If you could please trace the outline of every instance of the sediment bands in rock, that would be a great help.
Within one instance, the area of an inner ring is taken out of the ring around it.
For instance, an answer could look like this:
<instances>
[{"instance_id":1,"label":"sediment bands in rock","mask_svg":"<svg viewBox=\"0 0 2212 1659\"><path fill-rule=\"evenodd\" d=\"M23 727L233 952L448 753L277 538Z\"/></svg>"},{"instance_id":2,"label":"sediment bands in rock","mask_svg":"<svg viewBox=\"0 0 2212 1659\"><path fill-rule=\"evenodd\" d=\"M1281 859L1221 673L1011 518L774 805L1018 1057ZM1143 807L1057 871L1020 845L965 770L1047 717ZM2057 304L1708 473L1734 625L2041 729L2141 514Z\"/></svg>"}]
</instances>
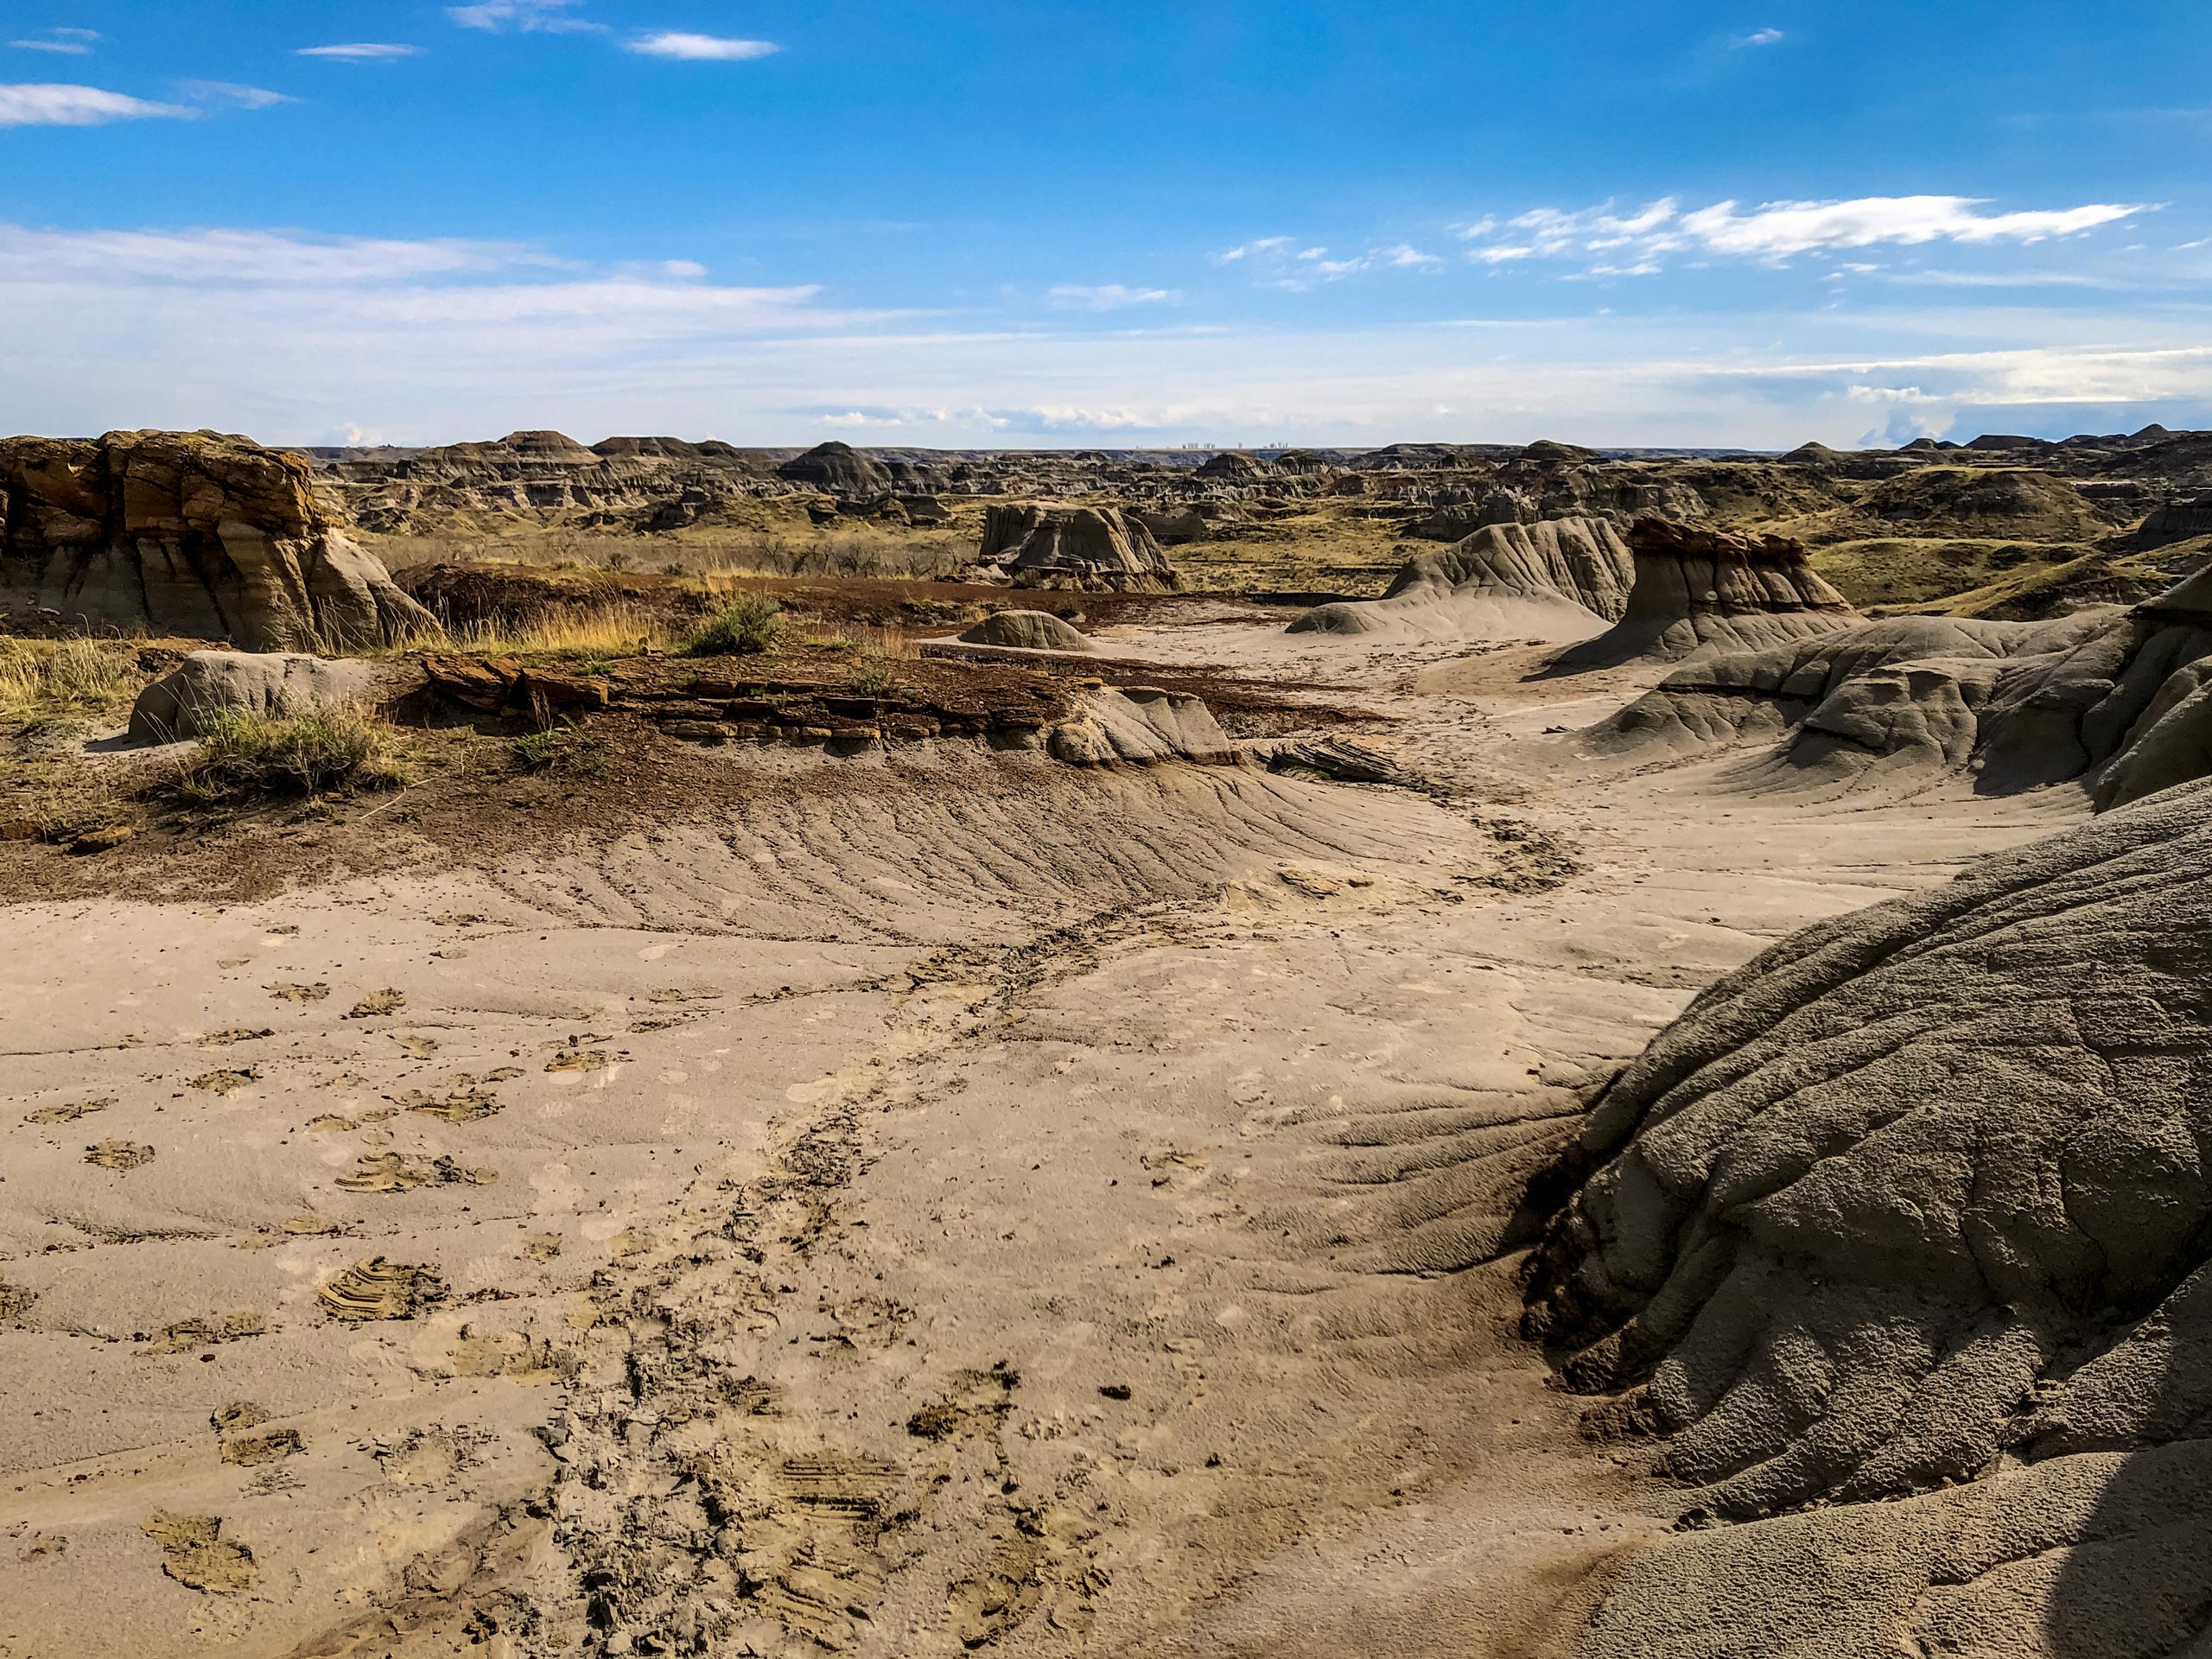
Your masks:
<instances>
[{"instance_id":1,"label":"sediment bands in rock","mask_svg":"<svg viewBox=\"0 0 2212 1659\"><path fill-rule=\"evenodd\" d=\"M1611 524L1600 519L1572 518L1529 524L1496 524L1478 531L1447 549L1420 552L1402 569L1382 599L1372 602L1336 602L1318 607L1289 625L1288 632L1393 633L1430 638L1581 638L1621 619L1627 608L1633 568L1630 549Z\"/></svg>"},{"instance_id":2,"label":"sediment bands in rock","mask_svg":"<svg viewBox=\"0 0 2212 1659\"><path fill-rule=\"evenodd\" d=\"M393 584L380 562L356 544L311 493L312 467L303 458L222 434L112 432L96 441L22 437L0 441L0 602L53 610L71 625L225 638L248 650L392 645L437 631L433 619Z\"/></svg>"},{"instance_id":3,"label":"sediment bands in rock","mask_svg":"<svg viewBox=\"0 0 2212 1659\"><path fill-rule=\"evenodd\" d=\"M1627 539L1634 561L1634 579L1624 612L1611 629L1562 655L1558 671L1576 671L1640 660L1678 659L1692 654L1767 647L1834 630L1857 619L1849 603L1809 567L1802 544L1782 537L1734 532L1648 517L1637 521Z\"/></svg>"},{"instance_id":4,"label":"sediment bands in rock","mask_svg":"<svg viewBox=\"0 0 2212 1659\"><path fill-rule=\"evenodd\" d=\"M2131 611L2094 611L2035 624L1928 617L1865 622L1767 650L1700 658L1590 733L1599 750L1678 753L1758 739L1771 746L1724 775L1724 785L1755 791L1922 786L1966 772L1981 791L1997 794L2088 776L2099 807L2118 806L2212 772L2212 696L2206 695L2204 660L2212 652L2212 579L2200 574Z\"/></svg>"},{"instance_id":5,"label":"sediment bands in rock","mask_svg":"<svg viewBox=\"0 0 2212 1659\"><path fill-rule=\"evenodd\" d=\"M1528 1325L1552 1345L1569 1388L1611 1397L1591 1414L1599 1430L1664 1433L1672 1472L1702 1488L1713 1515L1740 1520L1818 1501L1882 1500L1993 1472L2002 1462L2148 1448L2202 1436L2212 1420L2212 959L2201 920L2212 895L2212 784L2195 784L1973 868L1947 887L1802 931L1704 994L1604 1093L1580 1141L1587 1177L1548 1237L1534 1270Z\"/></svg>"},{"instance_id":6,"label":"sediment bands in rock","mask_svg":"<svg viewBox=\"0 0 2212 1659\"><path fill-rule=\"evenodd\" d=\"M1162 550L1144 524L1116 508L1030 503L993 507L988 512L972 579L1009 582L1017 587L1064 587L1135 592L1169 592L1178 587L1178 577Z\"/></svg>"}]
</instances>

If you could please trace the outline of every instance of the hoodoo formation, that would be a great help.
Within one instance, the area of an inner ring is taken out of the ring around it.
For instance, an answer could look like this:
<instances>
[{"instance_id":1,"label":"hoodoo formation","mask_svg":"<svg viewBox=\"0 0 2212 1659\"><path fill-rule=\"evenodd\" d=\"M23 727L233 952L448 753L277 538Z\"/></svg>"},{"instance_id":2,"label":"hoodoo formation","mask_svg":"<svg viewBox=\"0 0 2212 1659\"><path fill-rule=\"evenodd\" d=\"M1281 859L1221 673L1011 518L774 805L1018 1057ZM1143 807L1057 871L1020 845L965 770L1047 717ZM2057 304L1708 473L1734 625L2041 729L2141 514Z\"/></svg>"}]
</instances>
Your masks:
<instances>
[{"instance_id":1,"label":"hoodoo formation","mask_svg":"<svg viewBox=\"0 0 2212 1659\"><path fill-rule=\"evenodd\" d=\"M1612 627L1560 658L1561 670L1580 670L1762 647L1834 631L1856 620L1848 601L1812 569L1802 544L1784 537L1740 533L1649 518L1638 519L1628 533L1634 572L1624 610Z\"/></svg>"}]
</instances>

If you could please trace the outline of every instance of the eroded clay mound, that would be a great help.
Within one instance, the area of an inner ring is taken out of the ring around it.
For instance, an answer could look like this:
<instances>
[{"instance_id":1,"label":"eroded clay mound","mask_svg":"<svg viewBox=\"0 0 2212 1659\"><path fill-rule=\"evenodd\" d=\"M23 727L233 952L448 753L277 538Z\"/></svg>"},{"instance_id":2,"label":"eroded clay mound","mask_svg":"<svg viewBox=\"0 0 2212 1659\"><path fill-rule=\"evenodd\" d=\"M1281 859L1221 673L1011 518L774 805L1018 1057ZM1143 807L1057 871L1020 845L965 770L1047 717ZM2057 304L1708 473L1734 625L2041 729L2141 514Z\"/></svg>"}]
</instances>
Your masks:
<instances>
[{"instance_id":1,"label":"eroded clay mound","mask_svg":"<svg viewBox=\"0 0 2212 1659\"><path fill-rule=\"evenodd\" d=\"M22 437L0 442L0 601L54 610L74 625L225 639L247 650L397 644L439 631L430 615L395 586L380 562L356 544L310 492L311 467L302 458L223 434L113 432L96 441Z\"/></svg>"},{"instance_id":2,"label":"eroded clay mound","mask_svg":"<svg viewBox=\"0 0 2212 1659\"><path fill-rule=\"evenodd\" d=\"M1857 620L1857 613L1808 564L1802 545L1784 537L1744 534L1647 517L1637 520L1627 537L1635 569L1625 610L1612 629L1562 654L1556 665L1559 671L1579 671L1642 660L1676 660L1693 655L1768 648L1836 630Z\"/></svg>"},{"instance_id":3,"label":"eroded clay mound","mask_svg":"<svg viewBox=\"0 0 2212 1659\"><path fill-rule=\"evenodd\" d=\"M2199 575L2130 613L2097 612L2032 624L1920 617L1865 623L1788 647L1703 658L1684 667L1587 735L1599 751L1681 753L1753 740L1770 746L1721 780L1742 788L1796 790L1815 784L1860 791L1878 781L1912 788L1944 776L1970 772L1978 789L1996 793L2089 777L2100 807L2123 804L2212 772L2212 578Z\"/></svg>"},{"instance_id":4,"label":"eroded clay mound","mask_svg":"<svg viewBox=\"0 0 2212 1659\"><path fill-rule=\"evenodd\" d=\"M2197 783L1975 868L1946 887L1802 931L1704 995L1601 1096L1580 1141L1586 1177L1536 1258L1528 1315L1571 1390L1600 1396L1588 1421L1598 1435L1661 1435L1666 1470L1696 1488L1692 1529L1618 1565L1579 1648L1584 1659L1942 1653L2107 1659L2198 1651L2212 1605L2212 1245L2205 1080L2212 1067L2212 963L2200 919L2212 893L2212 785Z\"/></svg>"},{"instance_id":5,"label":"eroded clay mound","mask_svg":"<svg viewBox=\"0 0 2212 1659\"><path fill-rule=\"evenodd\" d=\"M1142 524L1116 508L1029 503L994 506L987 513L975 569L967 574L971 580L1008 582L1018 587L1054 587L1108 591L1167 592L1178 587L1178 577L1161 547Z\"/></svg>"},{"instance_id":6,"label":"eroded clay mound","mask_svg":"<svg viewBox=\"0 0 2212 1659\"><path fill-rule=\"evenodd\" d=\"M1045 611L1022 610L995 613L957 636L961 642L1006 648L1065 652L1092 652L1096 648L1088 636L1060 618Z\"/></svg>"},{"instance_id":7,"label":"eroded clay mound","mask_svg":"<svg viewBox=\"0 0 2212 1659\"><path fill-rule=\"evenodd\" d=\"M2212 1427L2212 1204L2205 1084L2212 1069L2212 966L2201 919L2212 898L2212 785L2198 784L1974 868L1946 887L1802 931L1707 992L1605 1091L1587 1122L1580 1147L1591 1172L1551 1231L1535 1269L1529 1317L1572 1389L1610 1396L1596 1422L1669 1435L1668 1464L1720 1517L1743 1519L1818 1500L1878 1500L1989 1472L1996 1460L2159 1445Z\"/></svg>"},{"instance_id":8,"label":"eroded clay mound","mask_svg":"<svg viewBox=\"0 0 2212 1659\"><path fill-rule=\"evenodd\" d=\"M1442 639L1536 638L1550 639L1586 639L1625 613L1633 569L1629 547L1609 523L1591 518L1565 518L1532 524L1492 524L1446 550L1419 553L1402 568L1382 600L1332 603L1306 612L1287 631Z\"/></svg>"}]
</instances>

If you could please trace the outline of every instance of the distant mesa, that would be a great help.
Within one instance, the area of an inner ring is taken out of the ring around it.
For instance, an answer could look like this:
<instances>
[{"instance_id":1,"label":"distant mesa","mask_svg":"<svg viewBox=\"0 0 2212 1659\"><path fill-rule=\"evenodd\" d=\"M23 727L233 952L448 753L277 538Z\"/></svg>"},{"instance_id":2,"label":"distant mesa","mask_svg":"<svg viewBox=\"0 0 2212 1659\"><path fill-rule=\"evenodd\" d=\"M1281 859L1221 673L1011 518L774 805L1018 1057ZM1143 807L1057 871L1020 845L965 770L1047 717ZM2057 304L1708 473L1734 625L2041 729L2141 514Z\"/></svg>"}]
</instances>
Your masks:
<instances>
[{"instance_id":1,"label":"distant mesa","mask_svg":"<svg viewBox=\"0 0 2212 1659\"><path fill-rule=\"evenodd\" d=\"M1096 649L1090 638L1062 619L1049 613L1033 610L1012 610L997 612L957 636L961 642L1004 648L1041 651L1090 652Z\"/></svg>"},{"instance_id":2,"label":"distant mesa","mask_svg":"<svg viewBox=\"0 0 2212 1659\"><path fill-rule=\"evenodd\" d=\"M1199 478L1234 483L1255 482L1276 475L1278 467L1246 452L1230 450L1218 453L1198 467L1194 474Z\"/></svg>"},{"instance_id":3,"label":"distant mesa","mask_svg":"<svg viewBox=\"0 0 2212 1659\"><path fill-rule=\"evenodd\" d=\"M1174 591L1180 583L1163 550L1141 523L1115 507L1033 503L992 506L987 512L976 561L967 579L1024 587L1156 593Z\"/></svg>"},{"instance_id":4,"label":"distant mesa","mask_svg":"<svg viewBox=\"0 0 2212 1659\"><path fill-rule=\"evenodd\" d=\"M435 619L394 584L382 563L355 543L313 490L313 468L303 457L221 433L112 432L95 441L21 437L0 441L0 603L52 610L71 625L224 639L248 651L394 645L440 632Z\"/></svg>"},{"instance_id":5,"label":"distant mesa","mask_svg":"<svg viewBox=\"0 0 2212 1659\"><path fill-rule=\"evenodd\" d=\"M1599 519L1567 518L1490 525L1447 549L1419 553L1402 568L1380 601L1327 603L1306 613L1291 624L1287 632L1445 639L1530 639L1579 641L1599 633L1625 613L1634 566L1630 548L1611 524Z\"/></svg>"},{"instance_id":6,"label":"distant mesa","mask_svg":"<svg viewBox=\"0 0 2212 1659\"><path fill-rule=\"evenodd\" d=\"M1599 457L1596 450L1550 440L1537 440L1522 448L1520 459L1531 462L1552 464L1567 464L1596 461Z\"/></svg>"},{"instance_id":7,"label":"distant mesa","mask_svg":"<svg viewBox=\"0 0 2212 1659\"><path fill-rule=\"evenodd\" d=\"M889 493L894 482L891 470L841 441L828 441L779 467L776 473L783 479L842 498L868 498Z\"/></svg>"},{"instance_id":8,"label":"distant mesa","mask_svg":"<svg viewBox=\"0 0 2212 1659\"><path fill-rule=\"evenodd\" d=\"M1634 579L1624 615L1608 632L1562 654L1554 669L1565 672L1774 645L1844 627L1859 618L1846 599L1811 569L1801 542L1777 536L1745 534L1647 517L1636 522L1626 540L1634 559Z\"/></svg>"}]
</instances>

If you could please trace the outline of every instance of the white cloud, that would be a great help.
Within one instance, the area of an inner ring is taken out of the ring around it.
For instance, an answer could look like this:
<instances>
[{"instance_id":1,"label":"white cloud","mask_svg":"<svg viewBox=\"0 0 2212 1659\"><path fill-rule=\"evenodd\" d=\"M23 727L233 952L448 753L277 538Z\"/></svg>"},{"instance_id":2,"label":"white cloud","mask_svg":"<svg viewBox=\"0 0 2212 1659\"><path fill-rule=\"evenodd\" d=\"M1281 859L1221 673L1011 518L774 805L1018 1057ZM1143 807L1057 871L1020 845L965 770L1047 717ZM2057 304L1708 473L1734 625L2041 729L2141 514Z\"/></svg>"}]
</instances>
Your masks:
<instances>
[{"instance_id":1,"label":"white cloud","mask_svg":"<svg viewBox=\"0 0 2212 1659\"><path fill-rule=\"evenodd\" d=\"M1787 37L1783 30L1770 27L1764 27L1736 39L1732 44L1738 48L1758 48L1778 43Z\"/></svg>"},{"instance_id":2,"label":"white cloud","mask_svg":"<svg viewBox=\"0 0 2212 1659\"><path fill-rule=\"evenodd\" d=\"M266 232L223 230L92 232L38 231L0 222L0 279L63 283L125 280L167 283L278 285L382 283L495 271L530 264L546 266L551 262L506 244L310 238Z\"/></svg>"},{"instance_id":3,"label":"white cloud","mask_svg":"<svg viewBox=\"0 0 2212 1659\"><path fill-rule=\"evenodd\" d=\"M707 266L696 261L682 259L672 259L661 262L658 269L665 275L679 278L696 278L707 275Z\"/></svg>"},{"instance_id":4,"label":"white cloud","mask_svg":"<svg viewBox=\"0 0 2212 1659\"><path fill-rule=\"evenodd\" d=\"M1310 261L1323 258L1328 251L1326 245L1315 245L1299 251L1295 257L1300 261Z\"/></svg>"},{"instance_id":5,"label":"white cloud","mask_svg":"<svg viewBox=\"0 0 2212 1659\"><path fill-rule=\"evenodd\" d=\"M298 101L290 96L266 89L233 83L199 80L181 82L179 88L188 97L202 104L224 105L250 110L257 110Z\"/></svg>"},{"instance_id":6,"label":"white cloud","mask_svg":"<svg viewBox=\"0 0 2212 1659\"><path fill-rule=\"evenodd\" d=\"M1682 229L1713 251L1777 258L1818 249L1858 248L1884 244L1917 245L1942 239L1974 245L2007 240L2031 242L2088 230L2145 212L2143 205L2094 204L2068 209L1986 214L1976 212L1983 200L1955 196L1923 195L1904 197L1871 197L1836 201L1776 201L1739 214L1732 200L1681 216Z\"/></svg>"},{"instance_id":7,"label":"white cloud","mask_svg":"<svg viewBox=\"0 0 2212 1659\"><path fill-rule=\"evenodd\" d=\"M1176 296L1173 291L1158 289L1135 289L1117 283L1094 286L1065 284L1053 287L1050 291L1053 304L1058 308L1104 311L1122 308L1136 305L1172 302Z\"/></svg>"},{"instance_id":8,"label":"white cloud","mask_svg":"<svg viewBox=\"0 0 2212 1659\"><path fill-rule=\"evenodd\" d=\"M17 39L8 42L12 48L73 55L86 55L91 52L94 44L105 38L99 31L82 28L62 27L48 29L43 39Z\"/></svg>"},{"instance_id":9,"label":"white cloud","mask_svg":"<svg viewBox=\"0 0 2212 1659\"><path fill-rule=\"evenodd\" d=\"M1377 250L1376 256L1392 266L1402 268L1437 267L1444 263L1440 257L1401 243Z\"/></svg>"},{"instance_id":10,"label":"white cloud","mask_svg":"<svg viewBox=\"0 0 2212 1659\"><path fill-rule=\"evenodd\" d=\"M574 16L569 10L579 0L476 0L475 3L448 6L448 16L460 26L496 33L511 26L520 31L556 33L605 32L606 25Z\"/></svg>"},{"instance_id":11,"label":"white cloud","mask_svg":"<svg viewBox=\"0 0 2212 1659\"><path fill-rule=\"evenodd\" d=\"M89 126L135 118L192 118L195 111L182 106L145 100L103 89L66 84L0 84L0 128L35 125Z\"/></svg>"},{"instance_id":12,"label":"white cloud","mask_svg":"<svg viewBox=\"0 0 2212 1659\"><path fill-rule=\"evenodd\" d=\"M423 48L415 45L382 42L349 42L331 44L297 49L296 55L348 61L387 61L421 54Z\"/></svg>"},{"instance_id":13,"label":"white cloud","mask_svg":"<svg viewBox=\"0 0 2212 1659\"><path fill-rule=\"evenodd\" d=\"M1500 226L1487 219L1461 232L1470 240L1518 234L1470 251L1469 258L1491 265L1532 257L1553 259L1612 255L1586 268L1590 275L1650 274L1666 256L1688 251L1778 263L1795 256L1883 245L1916 245L1941 240L1965 245L2026 243L2077 234L2152 210L2143 205L2093 204L2063 209L1988 213L1983 199L1928 195L1820 201L1777 200L1743 211L1734 200L1684 213L1676 197L1663 197L1631 213L1615 213L1611 203L1578 211L1544 207L1525 212ZM2010 280L1992 276L1989 286Z\"/></svg>"},{"instance_id":14,"label":"white cloud","mask_svg":"<svg viewBox=\"0 0 2212 1659\"><path fill-rule=\"evenodd\" d=\"M1287 236L1274 236L1255 240L1224 251L1217 257L1223 262L1232 262L1252 257L1278 253L1293 246L1294 238Z\"/></svg>"},{"instance_id":15,"label":"white cloud","mask_svg":"<svg viewBox=\"0 0 2212 1659\"><path fill-rule=\"evenodd\" d=\"M636 54L690 61L736 61L753 60L774 54L779 49L774 43L759 40L719 37L694 33L664 31L639 37L626 43L625 49Z\"/></svg>"}]
</instances>

